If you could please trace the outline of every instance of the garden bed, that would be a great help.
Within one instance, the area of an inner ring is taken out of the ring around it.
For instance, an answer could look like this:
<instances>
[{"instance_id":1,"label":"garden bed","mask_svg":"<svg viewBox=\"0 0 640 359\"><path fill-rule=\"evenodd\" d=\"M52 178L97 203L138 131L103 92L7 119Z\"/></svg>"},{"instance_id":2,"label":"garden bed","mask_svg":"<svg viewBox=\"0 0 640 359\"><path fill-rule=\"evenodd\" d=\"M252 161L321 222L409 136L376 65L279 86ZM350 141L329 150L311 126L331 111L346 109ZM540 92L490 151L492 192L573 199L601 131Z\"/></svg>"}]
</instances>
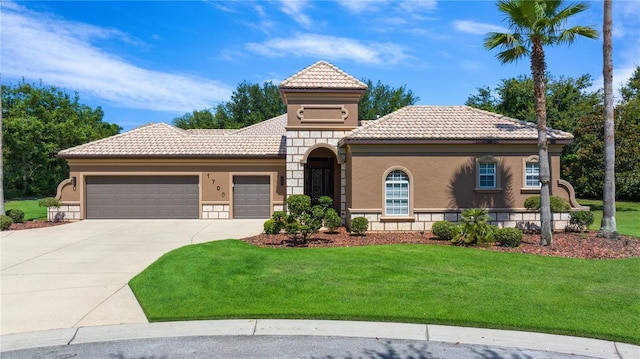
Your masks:
<instances>
[{"instance_id":1,"label":"garden bed","mask_svg":"<svg viewBox=\"0 0 640 359\"><path fill-rule=\"evenodd\" d=\"M562 232L554 233L552 245L548 246L540 246L538 234L525 234L521 246L516 248L502 247L496 244L474 247L479 249L550 256L563 257L597 259L612 259L617 258L640 257L640 239L622 235L619 240L613 240L597 237L595 230L584 233ZM294 243L286 234L272 235L263 234L243 239L245 242L262 247L343 247L410 243L453 246L449 241L438 240L429 231L422 234L418 232L369 232L364 236L353 236L342 227L333 233L321 232L312 235L307 243Z\"/></svg>"}]
</instances>

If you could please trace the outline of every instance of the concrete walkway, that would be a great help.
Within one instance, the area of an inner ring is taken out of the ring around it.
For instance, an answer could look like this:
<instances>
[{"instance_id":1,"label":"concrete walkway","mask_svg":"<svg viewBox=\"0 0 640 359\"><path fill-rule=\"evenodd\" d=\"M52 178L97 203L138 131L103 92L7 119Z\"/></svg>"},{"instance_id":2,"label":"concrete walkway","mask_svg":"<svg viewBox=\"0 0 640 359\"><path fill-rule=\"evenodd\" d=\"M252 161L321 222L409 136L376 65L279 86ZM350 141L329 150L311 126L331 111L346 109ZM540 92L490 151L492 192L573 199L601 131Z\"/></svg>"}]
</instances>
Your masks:
<instances>
[{"instance_id":1,"label":"concrete walkway","mask_svg":"<svg viewBox=\"0 0 640 359\"><path fill-rule=\"evenodd\" d=\"M1 233L1 319L0 334L6 334L113 324L134 323L148 323L127 282L166 252L185 245L229 238L240 238L260 233L264 220L239 220L217 221L182 220L87 220L53 227L18 231L6 231Z\"/></svg>"}]
</instances>

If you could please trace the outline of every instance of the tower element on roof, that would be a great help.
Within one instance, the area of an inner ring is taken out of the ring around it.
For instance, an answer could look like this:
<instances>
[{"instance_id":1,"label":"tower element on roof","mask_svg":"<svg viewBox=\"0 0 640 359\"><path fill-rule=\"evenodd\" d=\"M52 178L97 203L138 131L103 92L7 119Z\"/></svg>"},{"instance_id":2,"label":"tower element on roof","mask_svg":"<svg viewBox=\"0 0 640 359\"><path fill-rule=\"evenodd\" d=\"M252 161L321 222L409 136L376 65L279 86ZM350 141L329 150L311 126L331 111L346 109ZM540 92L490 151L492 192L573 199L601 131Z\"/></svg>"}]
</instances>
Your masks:
<instances>
[{"instance_id":1,"label":"tower element on roof","mask_svg":"<svg viewBox=\"0 0 640 359\"><path fill-rule=\"evenodd\" d=\"M358 124L358 103L368 86L360 81L331 64L324 61L319 61L284 80L279 87L283 99L287 106L287 129L330 129L343 130L356 128Z\"/></svg>"}]
</instances>

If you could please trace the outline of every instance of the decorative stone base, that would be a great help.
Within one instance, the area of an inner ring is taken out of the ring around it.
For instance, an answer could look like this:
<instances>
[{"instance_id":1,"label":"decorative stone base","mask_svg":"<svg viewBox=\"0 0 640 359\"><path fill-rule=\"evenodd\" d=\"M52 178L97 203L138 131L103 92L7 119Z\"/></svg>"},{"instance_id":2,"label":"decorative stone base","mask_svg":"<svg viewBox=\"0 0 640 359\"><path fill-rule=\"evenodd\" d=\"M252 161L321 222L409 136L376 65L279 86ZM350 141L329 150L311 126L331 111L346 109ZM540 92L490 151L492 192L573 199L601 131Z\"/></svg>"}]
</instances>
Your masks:
<instances>
[{"instance_id":1,"label":"decorative stone base","mask_svg":"<svg viewBox=\"0 0 640 359\"><path fill-rule=\"evenodd\" d=\"M202 205L202 219L230 219L230 206L227 204L220 204L218 205Z\"/></svg>"},{"instance_id":2,"label":"decorative stone base","mask_svg":"<svg viewBox=\"0 0 640 359\"><path fill-rule=\"evenodd\" d=\"M81 220L81 213L79 204L73 204L71 205L62 205L59 207L49 207L47 211L47 220L53 222L76 221Z\"/></svg>"},{"instance_id":3,"label":"decorative stone base","mask_svg":"<svg viewBox=\"0 0 640 359\"><path fill-rule=\"evenodd\" d=\"M402 232L419 231L430 231L434 222L445 220L458 223L461 219L461 212L451 211L418 212L414 213L414 219L406 218L395 220L387 217L382 219L382 213L366 213L354 211L350 213L350 218L361 217L368 218L368 231L398 231ZM490 224L495 225L500 228L523 228L536 226L540 226L540 214L526 211L498 212L491 212L490 210L489 215L491 219ZM552 227L554 231L562 231L568 226L570 217L568 212L552 213Z\"/></svg>"}]
</instances>

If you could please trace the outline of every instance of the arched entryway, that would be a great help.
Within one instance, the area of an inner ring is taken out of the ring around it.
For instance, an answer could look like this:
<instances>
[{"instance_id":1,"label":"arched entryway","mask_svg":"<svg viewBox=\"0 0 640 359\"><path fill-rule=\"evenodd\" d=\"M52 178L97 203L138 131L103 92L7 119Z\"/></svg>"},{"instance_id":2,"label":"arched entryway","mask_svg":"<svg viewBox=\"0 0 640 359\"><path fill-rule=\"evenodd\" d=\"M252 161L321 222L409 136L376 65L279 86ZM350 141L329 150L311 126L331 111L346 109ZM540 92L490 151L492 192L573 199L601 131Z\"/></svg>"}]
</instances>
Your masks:
<instances>
[{"instance_id":1,"label":"arched entryway","mask_svg":"<svg viewBox=\"0 0 640 359\"><path fill-rule=\"evenodd\" d=\"M329 147L322 146L310 150L303 161L304 163L304 193L312 198L312 205L318 204L318 199L322 196L330 196L333 200L333 208L340 213L340 165L335 152Z\"/></svg>"}]
</instances>

